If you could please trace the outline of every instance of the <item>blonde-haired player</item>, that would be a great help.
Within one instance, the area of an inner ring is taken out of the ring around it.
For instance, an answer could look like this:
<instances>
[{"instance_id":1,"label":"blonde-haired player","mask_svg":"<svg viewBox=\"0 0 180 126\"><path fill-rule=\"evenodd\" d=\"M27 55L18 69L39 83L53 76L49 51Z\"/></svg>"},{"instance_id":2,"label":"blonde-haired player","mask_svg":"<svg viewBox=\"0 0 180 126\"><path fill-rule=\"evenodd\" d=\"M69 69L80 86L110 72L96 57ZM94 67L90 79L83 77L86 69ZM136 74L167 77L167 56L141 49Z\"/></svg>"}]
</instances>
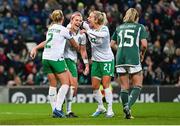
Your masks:
<instances>
[{"instance_id":1,"label":"blonde-haired player","mask_svg":"<svg viewBox=\"0 0 180 126\"><path fill-rule=\"evenodd\" d=\"M64 18L63 14L61 10L54 10L51 15L52 22L50 26L49 25L48 30L46 34L46 41L43 42L38 45L32 49L31 54L30 54L32 58L35 58L38 49L43 48L44 48L42 59L43 68L45 73L47 73L48 79L50 83L49 90L49 98L50 102L53 112L53 117L65 117L65 116L62 110L62 105L64 102L65 97L69 89L70 81L70 74L68 73L68 69L66 63L64 59L64 51L66 42L69 42L72 46L74 48L78 51L79 49L79 45L78 45L70 34L68 29L61 25L63 24ZM61 85L61 86L57 94L57 84L58 80L60 81Z\"/></svg>"},{"instance_id":2,"label":"blonde-haired player","mask_svg":"<svg viewBox=\"0 0 180 126\"><path fill-rule=\"evenodd\" d=\"M147 33L144 26L140 24L138 24L139 16L138 12L135 8L131 8L127 10L125 15L123 19L124 23L116 28L116 30L113 35L111 44L113 48L117 50L116 57L116 72L117 72L119 76L118 78L120 83L119 84L121 87L121 97L123 106L123 110L125 114L125 118L128 119L134 118L131 115L131 111L130 111L132 106L135 102L139 95L142 87L143 76L142 71L141 62L144 58L145 53L147 46ZM130 83L129 85L129 76L131 76L132 85L133 85L132 89L129 96ZM139 50L140 48L140 43L141 45L141 50Z\"/></svg>"},{"instance_id":3,"label":"blonde-haired player","mask_svg":"<svg viewBox=\"0 0 180 126\"><path fill-rule=\"evenodd\" d=\"M78 76L76 64L77 62L77 52L72 47L69 43L66 43L65 50L65 55L64 53L66 63L69 70L72 75L71 80L71 85L69 91L67 95L67 103L66 105L67 117L78 117L72 112L72 108L71 106L73 98L73 95L76 95L78 84ZM83 19L81 13L79 12L74 12L71 17L70 22L67 27L70 31L73 37L78 44L79 44L80 48L80 53L82 58L85 65L84 75L85 74L86 76L89 72L89 66L87 54L86 49L86 35L84 34L80 34L80 27L82 23Z\"/></svg>"},{"instance_id":4,"label":"blonde-haired player","mask_svg":"<svg viewBox=\"0 0 180 126\"><path fill-rule=\"evenodd\" d=\"M85 23L83 23L83 27L86 29L81 31L87 34L89 39L91 43L92 53L92 60L91 77L92 81L93 93L95 98L98 103L98 107L94 113L91 115L95 117L100 115L101 114L106 112L106 117L113 117L114 115L114 113L112 109L112 104L113 100L112 93L110 86L111 78L114 74L114 56L111 49L110 44L110 36L108 28L105 24L107 23L106 17L105 13L103 13L99 11L92 11L89 15L88 20L89 24ZM101 91L99 89L100 85L101 81L105 92L105 97L107 104L108 102L107 113L103 104Z\"/></svg>"}]
</instances>

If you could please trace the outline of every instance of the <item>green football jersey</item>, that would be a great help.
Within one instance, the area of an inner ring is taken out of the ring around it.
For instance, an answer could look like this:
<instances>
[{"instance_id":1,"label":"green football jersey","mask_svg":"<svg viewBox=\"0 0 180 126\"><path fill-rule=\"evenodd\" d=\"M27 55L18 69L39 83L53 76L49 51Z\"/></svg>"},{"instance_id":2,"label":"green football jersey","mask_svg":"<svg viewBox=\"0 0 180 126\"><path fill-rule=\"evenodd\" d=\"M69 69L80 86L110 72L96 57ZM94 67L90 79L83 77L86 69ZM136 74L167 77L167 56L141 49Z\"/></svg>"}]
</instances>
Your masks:
<instances>
[{"instance_id":1,"label":"green football jersey","mask_svg":"<svg viewBox=\"0 0 180 126\"><path fill-rule=\"evenodd\" d=\"M145 29L145 28L142 24L134 23L125 23L116 28L116 30L113 35L112 38L112 40L116 41L118 45L118 48L116 56L116 66L132 66L140 64L140 51L139 46L140 48L140 40L145 39L149 36L148 35Z\"/></svg>"}]
</instances>

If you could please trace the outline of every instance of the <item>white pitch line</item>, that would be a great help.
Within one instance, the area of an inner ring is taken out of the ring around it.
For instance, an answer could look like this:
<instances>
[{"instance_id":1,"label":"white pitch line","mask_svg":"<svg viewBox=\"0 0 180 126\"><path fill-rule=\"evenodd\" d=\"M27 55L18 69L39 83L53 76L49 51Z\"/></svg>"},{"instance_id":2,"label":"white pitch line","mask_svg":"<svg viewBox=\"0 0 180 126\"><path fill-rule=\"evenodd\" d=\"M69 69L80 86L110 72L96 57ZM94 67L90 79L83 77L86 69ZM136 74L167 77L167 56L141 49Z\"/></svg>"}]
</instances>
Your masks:
<instances>
[{"instance_id":1,"label":"white pitch line","mask_svg":"<svg viewBox=\"0 0 180 126\"><path fill-rule=\"evenodd\" d=\"M20 115L50 115L47 113L48 114L44 113L38 113L34 114L30 113L24 113L10 112L0 112L0 114L9 115L15 115L13 114Z\"/></svg>"}]
</instances>

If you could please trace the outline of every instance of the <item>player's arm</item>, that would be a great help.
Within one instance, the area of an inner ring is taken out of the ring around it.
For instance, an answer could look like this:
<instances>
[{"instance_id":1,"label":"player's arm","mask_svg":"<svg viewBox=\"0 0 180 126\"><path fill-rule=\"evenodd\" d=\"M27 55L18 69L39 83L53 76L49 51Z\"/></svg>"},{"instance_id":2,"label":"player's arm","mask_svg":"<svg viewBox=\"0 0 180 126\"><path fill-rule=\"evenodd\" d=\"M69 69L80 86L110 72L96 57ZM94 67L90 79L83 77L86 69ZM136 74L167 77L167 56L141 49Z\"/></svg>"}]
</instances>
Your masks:
<instances>
[{"instance_id":1,"label":"player's arm","mask_svg":"<svg viewBox=\"0 0 180 126\"><path fill-rule=\"evenodd\" d=\"M106 37L108 34L108 32L104 31L93 31L90 29L88 30L82 29L80 33L82 34L85 33L89 35L89 36L93 36L101 38Z\"/></svg>"},{"instance_id":2,"label":"player's arm","mask_svg":"<svg viewBox=\"0 0 180 126\"><path fill-rule=\"evenodd\" d=\"M118 47L117 42L117 35L116 31L115 31L112 36L111 39L111 43L110 41L111 48L115 51L117 51Z\"/></svg>"},{"instance_id":3,"label":"player's arm","mask_svg":"<svg viewBox=\"0 0 180 126\"><path fill-rule=\"evenodd\" d=\"M71 34L70 35L70 31L66 28L65 28L62 34L63 34L63 35L68 41L73 48L74 48L78 53L80 49L79 46L73 38Z\"/></svg>"},{"instance_id":4,"label":"player's arm","mask_svg":"<svg viewBox=\"0 0 180 126\"><path fill-rule=\"evenodd\" d=\"M34 59L36 55L38 50L44 48L44 47L46 43L46 41L44 41L42 42L33 48L30 53L30 57L33 59Z\"/></svg>"},{"instance_id":5,"label":"player's arm","mask_svg":"<svg viewBox=\"0 0 180 126\"><path fill-rule=\"evenodd\" d=\"M79 52L80 48L80 47L72 37L70 40L69 38L69 41L72 47L78 52Z\"/></svg>"},{"instance_id":6,"label":"player's arm","mask_svg":"<svg viewBox=\"0 0 180 126\"><path fill-rule=\"evenodd\" d=\"M108 32L106 31L97 31L87 30L87 34L90 35L91 35L102 38L107 36L108 34Z\"/></svg>"},{"instance_id":7,"label":"player's arm","mask_svg":"<svg viewBox=\"0 0 180 126\"><path fill-rule=\"evenodd\" d=\"M81 33L86 33L91 36L92 35L93 36L102 38L107 36L109 33L109 32L105 27L100 31L94 31L88 27L88 25L83 29L82 28Z\"/></svg>"},{"instance_id":8,"label":"player's arm","mask_svg":"<svg viewBox=\"0 0 180 126\"><path fill-rule=\"evenodd\" d=\"M140 54L141 58L141 63L144 59L144 58L147 48L147 40L146 39L142 39L141 42L141 50Z\"/></svg>"},{"instance_id":9,"label":"player's arm","mask_svg":"<svg viewBox=\"0 0 180 126\"><path fill-rule=\"evenodd\" d=\"M82 24L82 29L89 30L90 28L89 24L85 21L83 21Z\"/></svg>"},{"instance_id":10,"label":"player's arm","mask_svg":"<svg viewBox=\"0 0 180 126\"><path fill-rule=\"evenodd\" d=\"M117 51L118 48L117 43L116 41L112 40L111 40L110 44L111 48L115 51Z\"/></svg>"},{"instance_id":11,"label":"player's arm","mask_svg":"<svg viewBox=\"0 0 180 126\"><path fill-rule=\"evenodd\" d=\"M89 64L88 57L86 49L86 35L84 34L83 33L82 38L79 44L80 44L80 53L83 60L84 66L85 64L85 70L84 68L83 74L86 75L89 73Z\"/></svg>"},{"instance_id":12,"label":"player's arm","mask_svg":"<svg viewBox=\"0 0 180 126\"><path fill-rule=\"evenodd\" d=\"M80 53L83 60L83 62L85 65L85 69L83 73L85 74L83 75L87 75L89 72L89 63L87 54L86 47L85 45L81 45L80 48Z\"/></svg>"},{"instance_id":13,"label":"player's arm","mask_svg":"<svg viewBox=\"0 0 180 126\"><path fill-rule=\"evenodd\" d=\"M147 42L148 34L144 26L142 25L141 24L140 38L141 46L141 50L140 54L141 62L145 59L144 58L147 48Z\"/></svg>"}]
</instances>

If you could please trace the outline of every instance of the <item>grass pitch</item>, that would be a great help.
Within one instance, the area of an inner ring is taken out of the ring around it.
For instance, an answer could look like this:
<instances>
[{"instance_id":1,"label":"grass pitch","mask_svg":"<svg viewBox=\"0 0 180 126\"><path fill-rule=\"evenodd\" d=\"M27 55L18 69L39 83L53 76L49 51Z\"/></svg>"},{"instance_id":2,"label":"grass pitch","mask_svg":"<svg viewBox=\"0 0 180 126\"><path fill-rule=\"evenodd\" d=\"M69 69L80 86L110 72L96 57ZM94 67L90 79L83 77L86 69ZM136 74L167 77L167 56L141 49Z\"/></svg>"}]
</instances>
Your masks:
<instances>
[{"instance_id":1,"label":"grass pitch","mask_svg":"<svg viewBox=\"0 0 180 126\"><path fill-rule=\"evenodd\" d=\"M133 108L132 109L132 113L135 118L136 119L131 120L127 120L123 118L123 116L122 107L120 103L113 104L113 109L115 113L115 117L111 118L106 118L104 114L100 116L95 118L90 116L95 110L97 106L97 104L93 103L85 103L79 104L75 103L74 105L73 103L73 109L75 113L80 117L78 118L52 118L51 115L51 109L49 104L0 104L0 125L55 125L53 124L60 125L130 125L128 124L135 125L140 125L138 124L147 125L156 125L154 124L161 125L180 125L180 103L143 103L135 104Z\"/></svg>"}]
</instances>

